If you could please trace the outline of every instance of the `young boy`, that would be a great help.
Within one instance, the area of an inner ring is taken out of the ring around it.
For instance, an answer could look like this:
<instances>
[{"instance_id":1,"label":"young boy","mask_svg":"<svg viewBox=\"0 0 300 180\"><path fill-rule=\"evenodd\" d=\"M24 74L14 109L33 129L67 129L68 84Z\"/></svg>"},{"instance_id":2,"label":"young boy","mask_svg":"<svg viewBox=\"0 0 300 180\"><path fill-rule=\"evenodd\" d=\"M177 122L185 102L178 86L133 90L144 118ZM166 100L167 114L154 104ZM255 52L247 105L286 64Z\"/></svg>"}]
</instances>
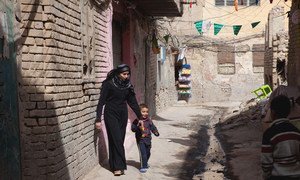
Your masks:
<instances>
[{"instance_id":1,"label":"young boy","mask_svg":"<svg viewBox=\"0 0 300 180\"><path fill-rule=\"evenodd\" d=\"M269 180L300 180L300 131L296 127L291 124L287 118L290 112L291 107L289 98L283 95L279 95L272 100L270 108L271 110L271 118L272 122L267 130L263 133L262 146L262 152L261 156L264 179Z\"/></svg>"},{"instance_id":2,"label":"young boy","mask_svg":"<svg viewBox=\"0 0 300 180\"><path fill-rule=\"evenodd\" d=\"M150 159L151 139L151 131L155 136L159 136L159 133L156 127L151 120L148 115L149 115L149 110L147 105L145 104L140 104L140 110L142 115L142 119L140 120L135 120L132 124L131 130L136 133L135 134L137 143L140 154L141 167L140 171L141 173L145 173L149 167L148 163L149 157Z\"/></svg>"}]
</instances>

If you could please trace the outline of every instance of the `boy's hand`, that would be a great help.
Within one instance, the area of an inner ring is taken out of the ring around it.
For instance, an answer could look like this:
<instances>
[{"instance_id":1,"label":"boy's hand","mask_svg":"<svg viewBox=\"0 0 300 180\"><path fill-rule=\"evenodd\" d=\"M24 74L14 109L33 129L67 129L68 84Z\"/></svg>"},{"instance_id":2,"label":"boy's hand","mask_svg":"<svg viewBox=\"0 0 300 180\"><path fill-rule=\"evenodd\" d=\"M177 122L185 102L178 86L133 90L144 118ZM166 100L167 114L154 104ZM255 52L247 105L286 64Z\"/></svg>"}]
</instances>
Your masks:
<instances>
[{"instance_id":1,"label":"boy's hand","mask_svg":"<svg viewBox=\"0 0 300 180\"><path fill-rule=\"evenodd\" d=\"M96 129L100 130L102 126L101 122L96 122L95 125Z\"/></svg>"},{"instance_id":2,"label":"boy's hand","mask_svg":"<svg viewBox=\"0 0 300 180\"><path fill-rule=\"evenodd\" d=\"M141 120L138 121L138 126L142 126L143 121Z\"/></svg>"}]
</instances>

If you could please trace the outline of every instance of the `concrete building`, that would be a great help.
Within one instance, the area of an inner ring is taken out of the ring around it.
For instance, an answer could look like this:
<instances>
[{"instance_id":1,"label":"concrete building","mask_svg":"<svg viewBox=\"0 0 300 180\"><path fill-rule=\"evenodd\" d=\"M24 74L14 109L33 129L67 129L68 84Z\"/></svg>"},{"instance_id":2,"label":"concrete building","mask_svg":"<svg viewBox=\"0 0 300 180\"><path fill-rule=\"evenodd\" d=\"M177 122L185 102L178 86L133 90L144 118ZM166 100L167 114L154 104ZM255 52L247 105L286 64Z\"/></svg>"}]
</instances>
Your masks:
<instances>
[{"instance_id":1,"label":"concrete building","mask_svg":"<svg viewBox=\"0 0 300 180\"><path fill-rule=\"evenodd\" d=\"M255 0L244 0L242 5L239 0L238 11L235 10L233 1L225 0L195 0L183 5L184 7L184 16L171 19L163 19L159 21L170 31L173 36L177 36L179 47L186 47L185 56L188 62L191 66L191 82L191 89L192 95L188 103L195 103L211 101L245 101L255 97L251 92L265 83L264 78L264 66L265 26L268 21L268 15L270 11L274 6L278 5L282 6L285 14L289 9L289 2L279 1L275 1L271 4L269 0L260 0L257 5ZM197 21L202 23L201 32L197 30L195 26Z\"/></svg>"},{"instance_id":2,"label":"concrete building","mask_svg":"<svg viewBox=\"0 0 300 180\"><path fill-rule=\"evenodd\" d=\"M132 80L136 90L139 102L154 102L156 90L156 80L157 62L151 59L155 56L145 42L151 31L156 29L152 16L180 16L181 12L177 1L137 1L85 0L20 0L16 1L0 0L0 127L0 179L80 179L107 155L104 133L95 131L94 125L96 107L99 97L101 82L105 79L107 72L120 63L128 63L132 68ZM132 140L128 136L127 144ZM151 81L150 85L145 83Z\"/></svg>"}]
</instances>

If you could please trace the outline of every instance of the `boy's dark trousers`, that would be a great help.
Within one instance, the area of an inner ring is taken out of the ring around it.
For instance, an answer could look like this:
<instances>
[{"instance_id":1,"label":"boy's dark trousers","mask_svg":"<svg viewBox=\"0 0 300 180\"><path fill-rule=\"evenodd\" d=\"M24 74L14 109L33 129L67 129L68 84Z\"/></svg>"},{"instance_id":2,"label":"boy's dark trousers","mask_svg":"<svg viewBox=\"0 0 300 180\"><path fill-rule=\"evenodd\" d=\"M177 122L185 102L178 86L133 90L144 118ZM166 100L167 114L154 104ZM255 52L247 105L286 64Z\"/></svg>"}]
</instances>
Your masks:
<instances>
[{"instance_id":1,"label":"boy's dark trousers","mask_svg":"<svg viewBox=\"0 0 300 180\"><path fill-rule=\"evenodd\" d=\"M139 143L138 141L138 146L140 153L141 168L148 168L148 161L150 157L151 153L150 151L151 149L151 142L147 142L141 141Z\"/></svg>"}]
</instances>

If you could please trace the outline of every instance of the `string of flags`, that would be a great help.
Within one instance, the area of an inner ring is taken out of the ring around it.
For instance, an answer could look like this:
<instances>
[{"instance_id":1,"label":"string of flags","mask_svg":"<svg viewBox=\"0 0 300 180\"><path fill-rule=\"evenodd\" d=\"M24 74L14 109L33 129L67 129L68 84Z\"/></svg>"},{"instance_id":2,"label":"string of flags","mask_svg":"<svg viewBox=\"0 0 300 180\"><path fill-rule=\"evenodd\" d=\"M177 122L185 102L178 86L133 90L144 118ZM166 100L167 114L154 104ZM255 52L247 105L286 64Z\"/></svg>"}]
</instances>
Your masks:
<instances>
[{"instance_id":1,"label":"string of flags","mask_svg":"<svg viewBox=\"0 0 300 180\"><path fill-rule=\"evenodd\" d=\"M196 28L200 34L202 34L208 31L213 24L214 27L214 35L217 35L225 25L216 23L211 23L213 22L201 20L194 23ZM234 35L238 35L242 27L242 25L234 25L232 26ZM254 28L261 22L259 21L251 23L252 28Z\"/></svg>"}]
</instances>

